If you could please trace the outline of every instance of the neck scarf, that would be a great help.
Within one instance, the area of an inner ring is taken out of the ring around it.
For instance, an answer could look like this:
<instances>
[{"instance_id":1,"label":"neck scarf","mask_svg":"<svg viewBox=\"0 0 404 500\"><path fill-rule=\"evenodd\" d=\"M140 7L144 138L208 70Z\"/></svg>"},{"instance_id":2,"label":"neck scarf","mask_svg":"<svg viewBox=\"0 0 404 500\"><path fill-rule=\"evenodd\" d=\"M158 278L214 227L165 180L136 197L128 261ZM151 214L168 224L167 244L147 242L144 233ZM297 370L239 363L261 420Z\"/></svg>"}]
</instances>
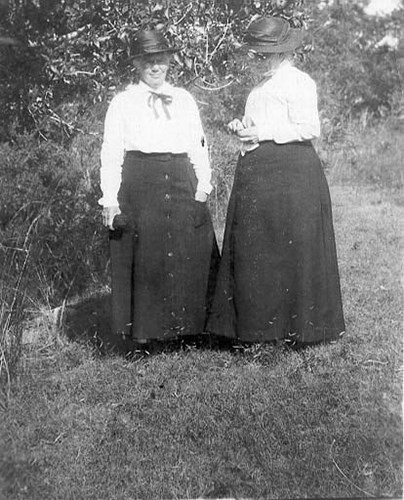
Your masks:
<instances>
[{"instance_id":1,"label":"neck scarf","mask_svg":"<svg viewBox=\"0 0 404 500\"><path fill-rule=\"evenodd\" d=\"M163 110L166 116L170 121L171 117L168 106L172 103L173 97L167 94L151 91L148 100L148 104L153 110L155 118L158 119L160 116L156 104L158 100L161 100Z\"/></svg>"}]
</instances>

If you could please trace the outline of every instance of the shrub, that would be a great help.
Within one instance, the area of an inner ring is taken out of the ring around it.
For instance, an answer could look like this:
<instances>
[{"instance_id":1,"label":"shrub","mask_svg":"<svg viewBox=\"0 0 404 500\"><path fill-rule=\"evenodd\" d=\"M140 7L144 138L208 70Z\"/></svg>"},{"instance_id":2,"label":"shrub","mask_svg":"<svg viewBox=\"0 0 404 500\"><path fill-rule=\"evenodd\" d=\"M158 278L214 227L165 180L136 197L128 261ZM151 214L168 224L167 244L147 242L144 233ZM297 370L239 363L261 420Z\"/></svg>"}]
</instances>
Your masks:
<instances>
[{"instance_id":1,"label":"shrub","mask_svg":"<svg viewBox=\"0 0 404 500\"><path fill-rule=\"evenodd\" d=\"M88 135L85 146L82 137L76 137L68 149L50 141L46 142L36 140L31 134L19 138L15 145L4 144L0 145L0 189L2 193L2 204L0 208L0 226L3 246L14 248L22 235L26 233L31 223L36 219L34 250L35 260L28 269L29 281L29 294L32 299L53 303L60 301L70 294L80 293L98 280L105 270L107 259L105 248L105 233L101 225L97 200L100 196L98 185L96 161L88 161L91 156L98 157L99 139ZM18 266L18 258L13 265Z\"/></svg>"}]
</instances>

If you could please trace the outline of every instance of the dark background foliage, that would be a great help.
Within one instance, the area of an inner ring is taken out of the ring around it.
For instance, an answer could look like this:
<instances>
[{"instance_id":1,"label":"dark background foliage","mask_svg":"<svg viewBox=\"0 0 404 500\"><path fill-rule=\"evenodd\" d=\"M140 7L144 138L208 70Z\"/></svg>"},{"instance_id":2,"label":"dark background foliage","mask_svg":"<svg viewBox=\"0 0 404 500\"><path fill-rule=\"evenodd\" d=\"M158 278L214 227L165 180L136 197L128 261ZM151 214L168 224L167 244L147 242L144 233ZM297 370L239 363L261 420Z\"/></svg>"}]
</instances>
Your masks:
<instances>
[{"instance_id":1,"label":"dark background foliage","mask_svg":"<svg viewBox=\"0 0 404 500\"><path fill-rule=\"evenodd\" d=\"M47 0L2 0L0 16L3 20L0 33L3 41L0 46L1 65L0 104L3 111L0 122L0 140L9 140L22 131L36 130L38 135L60 139L50 125L65 134L73 131L85 109L97 102L104 102L115 92L133 79L133 68L128 63L130 39L139 28L160 28L174 42L185 49L176 58L172 73L174 82L187 86L194 84L210 89L234 81L246 84L242 65L235 55L235 50L242 39L243 30L254 16L262 14L282 15L294 25L307 27L309 32L305 49L307 69L327 88L327 97L332 93L337 107L335 114L356 114L365 110L378 115L390 109L392 94L397 85L397 74L393 54L376 44L389 31L398 32L403 15L399 10L388 18L369 17L359 2L330 1L320 2L296 0L236 0L192 2L188 0L119 1L103 0L64 0L58 3ZM239 102L230 91L230 100Z\"/></svg>"}]
</instances>

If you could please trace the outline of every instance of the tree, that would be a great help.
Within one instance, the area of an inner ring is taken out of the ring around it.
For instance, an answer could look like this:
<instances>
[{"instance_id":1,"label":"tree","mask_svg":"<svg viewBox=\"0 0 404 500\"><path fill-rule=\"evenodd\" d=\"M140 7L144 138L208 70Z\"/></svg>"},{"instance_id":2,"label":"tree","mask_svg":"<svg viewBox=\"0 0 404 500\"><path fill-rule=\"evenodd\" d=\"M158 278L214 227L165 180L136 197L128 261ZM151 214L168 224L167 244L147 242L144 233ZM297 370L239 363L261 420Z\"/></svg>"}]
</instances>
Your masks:
<instances>
[{"instance_id":1,"label":"tree","mask_svg":"<svg viewBox=\"0 0 404 500\"><path fill-rule=\"evenodd\" d=\"M398 33L404 20L404 10L399 10L386 17L370 16L365 13L366 2L355 2L324 0L320 3L311 1L308 7L307 26L313 37L313 49L306 64L308 71L314 75L322 91L322 99L321 108L328 108L328 115L336 122L348 116L354 117L364 113L378 117L390 113L394 95L399 87L398 73L396 67L394 50L387 47L377 45L387 32Z\"/></svg>"},{"instance_id":2,"label":"tree","mask_svg":"<svg viewBox=\"0 0 404 500\"><path fill-rule=\"evenodd\" d=\"M49 119L64 125L67 132L74 124L74 116L58 117L57 107L62 103L85 101L91 103L103 101L107 95L132 79L132 67L127 64L130 38L139 28L155 28L163 30L170 39L183 46L184 50L176 56L174 79L184 85L197 82L210 88L235 70L232 57L239 41L241 33L252 16L264 14L284 15L295 24L301 24L302 13L298 10L303 0L274 0L270 1L244 0L206 0L199 2L188 0L98 0L94 2L87 0L63 0L57 3L50 0L9 0L7 7L2 5L4 23L1 34L19 42L1 49L1 80L3 119L0 140L9 136L5 124L14 123L17 131L34 128L43 136L47 132L44 117L49 125Z\"/></svg>"},{"instance_id":3,"label":"tree","mask_svg":"<svg viewBox=\"0 0 404 500\"><path fill-rule=\"evenodd\" d=\"M304 65L320 84L322 105L333 118L367 112L377 116L389 111L394 93L398 85L398 77L393 54L376 46L387 29L397 31L403 20L402 10L384 19L367 16L364 11L365 2L350 2L339 0L307 1L298 0L205 0L198 2L191 0L65 0L0 0L0 17L3 21L0 31L0 103L3 112L0 123L0 141L8 140L23 130L36 130L39 136L61 140L81 127L78 119L89 106L107 101L111 95L133 79L133 71L128 62L130 39L139 28L160 28L171 39L184 48L177 56L173 70L174 81L186 86L194 85L206 91L229 86L227 105L233 106L231 94L234 86L236 99L240 93L232 83L244 79L242 68L237 64L236 51L247 25L254 16L267 14L284 16L295 26L306 26L313 35L312 43L307 42L306 51L314 47Z\"/></svg>"}]
</instances>

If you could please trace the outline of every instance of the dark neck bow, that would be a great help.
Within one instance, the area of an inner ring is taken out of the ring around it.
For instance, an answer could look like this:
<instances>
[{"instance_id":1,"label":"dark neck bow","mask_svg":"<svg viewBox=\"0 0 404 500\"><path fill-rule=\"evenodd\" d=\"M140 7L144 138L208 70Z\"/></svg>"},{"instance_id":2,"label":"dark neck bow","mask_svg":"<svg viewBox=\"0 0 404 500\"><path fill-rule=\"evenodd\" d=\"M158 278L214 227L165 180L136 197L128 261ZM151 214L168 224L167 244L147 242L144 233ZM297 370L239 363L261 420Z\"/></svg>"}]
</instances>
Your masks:
<instances>
[{"instance_id":1,"label":"dark neck bow","mask_svg":"<svg viewBox=\"0 0 404 500\"><path fill-rule=\"evenodd\" d=\"M171 117L168 107L172 102L173 98L171 95L151 91L148 100L148 104L153 110L156 119L160 117L156 105L157 100L161 100L163 110L168 120L172 118Z\"/></svg>"}]
</instances>

